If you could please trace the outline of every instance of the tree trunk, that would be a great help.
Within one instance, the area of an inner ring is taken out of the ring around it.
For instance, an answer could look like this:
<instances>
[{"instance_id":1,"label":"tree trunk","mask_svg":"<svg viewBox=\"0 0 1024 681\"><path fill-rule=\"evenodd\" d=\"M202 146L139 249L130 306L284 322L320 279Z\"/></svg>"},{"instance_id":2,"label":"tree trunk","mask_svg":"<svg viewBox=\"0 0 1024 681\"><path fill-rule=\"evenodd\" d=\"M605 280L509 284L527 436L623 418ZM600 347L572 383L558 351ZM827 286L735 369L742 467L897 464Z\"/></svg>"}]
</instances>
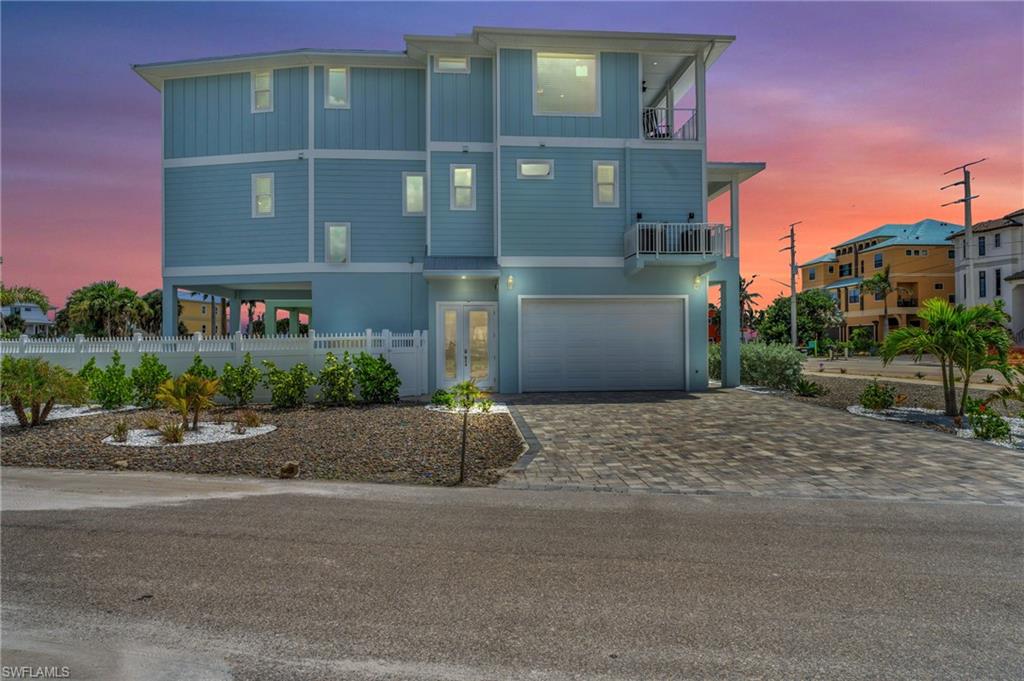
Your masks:
<instances>
[{"instance_id":1,"label":"tree trunk","mask_svg":"<svg viewBox=\"0 0 1024 681\"><path fill-rule=\"evenodd\" d=\"M468 409L463 409L463 420L461 446L460 463L459 476L457 484L461 485L464 481L465 477L465 463L467 439L468 417Z\"/></svg>"},{"instance_id":2,"label":"tree trunk","mask_svg":"<svg viewBox=\"0 0 1024 681\"><path fill-rule=\"evenodd\" d=\"M50 398L46 403L43 408L40 415L40 423L45 422L49 415L55 402L55 398Z\"/></svg>"},{"instance_id":3,"label":"tree trunk","mask_svg":"<svg viewBox=\"0 0 1024 681\"><path fill-rule=\"evenodd\" d=\"M199 406L196 406L193 411L193 415L192 428L193 432L198 430L198 423L200 414L200 410Z\"/></svg>"},{"instance_id":4,"label":"tree trunk","mask_svg":"<svg viewBox=\"0 0 1024 681\"><path fill-rule=\"evenodd\" d=\"M19 396L12 396L10 399L11 407L14 412L20 426L23 427L28 427L31 425L25 413L23 402Z\"/></svg>"},{"instance_id":5,"label":"tree trunk","mask_svg":"<svg viewBox=\"0 0 1024 681\"><path fill-rule=\"evenodd\" d=\"M943 381L943 390L945 415L953 417L958 416L957 402L956 395L955 384L953 380L954 376L954 371L952 363L945 358L940 359Z\"/></svg>"},{"instance_id":6,"label":"tree trunk","mask_svg":"<svg viewBox=\"0 0 1024 681\"><path fill-rule=\"evenodd\" d=\"M37 401L33 401L31 405L31 425L33 426L37 425L41 423L40 416L41 404Z\"/></svg>"},{"instance_id":7,"label":"tree trunk","mask_svg":"<svg viewBox=\"0 0 1024 681\"><path fill-rule=\"evenodd\" d=\"M881 341L887 337L889 329L888 317L887 296L883 300L883 321L882 330L883 332Z\"/></svg>"}]
</instances>

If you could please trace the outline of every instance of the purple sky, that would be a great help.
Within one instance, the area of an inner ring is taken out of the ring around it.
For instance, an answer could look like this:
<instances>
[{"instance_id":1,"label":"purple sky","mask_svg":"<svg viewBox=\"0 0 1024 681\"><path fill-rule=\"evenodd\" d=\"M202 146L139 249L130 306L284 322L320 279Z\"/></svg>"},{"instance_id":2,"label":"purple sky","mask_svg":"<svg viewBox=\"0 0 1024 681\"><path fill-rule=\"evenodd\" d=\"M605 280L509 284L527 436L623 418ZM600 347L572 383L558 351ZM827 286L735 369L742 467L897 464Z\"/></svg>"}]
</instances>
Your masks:
<instances>
[{"instance_id":1,"label":"purple sky","mask_svg":"<svg viewBox=\"0 0 1024 681\"><path fill-rule=\"evenodd\" d=\"M912 222L927 216L959 222L963 213L938 206L953 197L938 193L942 170L987 155L989 160L976 171L976 219L992 218L1024 205L1024 3L747 3L457 4L197 3L37 4L0 4L2 75L2 245L4 282L41 287L58 306L71 289L98 279L115 278L142 291L159 286L160 111L158 93L129 70L136 63L304 47L403 49L403 33L466 33L474 25L733 34L738 39L708 74L710 155L713 160L764 160L769 169L743 186L742 267L744 274L760 273L765 295L775 295L780 287L767 281L786 278L786 263L775 242L787 222L803 219L797 258L807 260L848 236L886 222ZM721 201L713 207L712 218L728 220Z\"/></svg>"}]
</instances>

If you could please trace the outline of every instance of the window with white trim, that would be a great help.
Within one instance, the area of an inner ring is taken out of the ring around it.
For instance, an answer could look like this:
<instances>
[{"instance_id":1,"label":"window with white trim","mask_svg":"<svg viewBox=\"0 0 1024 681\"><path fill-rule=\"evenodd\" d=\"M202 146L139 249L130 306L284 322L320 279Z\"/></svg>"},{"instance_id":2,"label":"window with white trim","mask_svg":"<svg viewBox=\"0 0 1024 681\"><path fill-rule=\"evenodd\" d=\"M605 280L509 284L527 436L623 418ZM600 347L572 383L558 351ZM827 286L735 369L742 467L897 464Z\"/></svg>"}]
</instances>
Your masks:
<instances>
[{"instance_id":1,"label":"window with white trim","mask_svg":"<svg viewBox=\"0 0 1024 681\"><path fill-rule=\"evenodd\" d=\"M619 168L618 161L593 161L593 207L619 207L619 191L618 187L619 177Z\"/></svg>"},{"instance_id":2,"label":"window with white trim","mask_svg":"<svg viewBox=\"0 0 1024 681\"><path fill-rule=\"evenodd\" d=\"M346 67L331 67L326 69L325 82L325 108L350 108L350 86L349 69Z\"/></svg>"},{"instance_id":3,"label":"window with white trim","mask_svg":"<svg viewBox=\"0 0 1024 681\"><path fill-rule=\"evenodd\" d=\"M450 164L450 210L476 210L476 176L474 164Z\"/></svg>"},{"instance_id":4,"label":"window with white trim","mask_svg":"<svg viewBox=\"0 0 1024 681\"><path fill-rule=\"evenodd\" d=\"M403 172L402 176L403 180L403 216L416 216L425 214L425 173L421 172Z\"/></svg>"},{"instance_id":5,"label":"window with white trim","mask_svg":"<svg viewBox=\"0 0 1024 681\"><path fill-rule=\"evenodd\" d=\"M273 111L273 72L269 70L251 73L251 113L264 113Z\"/></svg>"},{"instance_id":6,"label":"window with white trim","mask_svg":"<svg viewBox=\"0 0 1024 681\"><path fill-rule=\"evenodd\" d=\"M447 57L439 56L434 58L434 71L438 73L461 73L466 74L470 73L470 61L468 57Z\"/></svg>"},{"instance_id":7,"label":"window with white trim","mask_svg":"<svg viewBox=\"0 0 1024 681\"><path fill-rule=\"evenodd\" d=\"M252 218L274 217L274 173L262 173L251 175L252 193Z\"/></svg>"},{"instance_id":8,"label":"window with white trim","mask_svg":"<svg viewBox=\"0 0 1024 681\"><path fill-rule=\"evenodd\" d=\"M328 263L339 264L348 264L350 256L350 223L325 223L325 260Z\"/></svg>"},{"instance_id":9,"label":"window with white trim","mask_svg":"<svg viewBox=\"0 0 1024 681\"><path fill-rule=\"evenodd\" d=\"M553 115L599 115L598 90L598 54L577 54L546 52L537 52L534 56L534 113Z\"/></svg>"},{"instance_id":10,"label":"window with white trim","mask_svg":"<svg viewBox=\"0 0 1024 681\"><path fill-rule=\"evenodd\" d=\"M553 179L554 175L554 161L550 159L541 160L535 159L517 159L517 179Z\"/></svg>"}]
</instances>

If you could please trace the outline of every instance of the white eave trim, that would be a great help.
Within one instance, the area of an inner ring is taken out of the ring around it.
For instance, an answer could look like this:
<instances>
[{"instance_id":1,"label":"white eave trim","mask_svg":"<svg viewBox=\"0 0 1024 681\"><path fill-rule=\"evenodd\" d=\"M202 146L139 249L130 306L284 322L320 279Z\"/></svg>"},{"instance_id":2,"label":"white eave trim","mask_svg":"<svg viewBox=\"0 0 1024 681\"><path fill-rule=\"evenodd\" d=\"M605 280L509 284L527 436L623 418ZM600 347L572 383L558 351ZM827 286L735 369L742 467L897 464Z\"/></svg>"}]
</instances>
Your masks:
<instances>
[{"instance_id":1,"label":"white eave trim","mask_svg":"<svg viewBox=\"0 0 1024 681\"><path fill-rule=\"evenodd\" d=\"M536 267L565 268L623 268L625 259L621 257L587 257L565 256L503 256L499 258L499 267L521 267L525 268Z\"/></svg>"},{"instance_id":2,"label":"white eave trim","mask_svg":"<svg viewBox=\"0 0 1024 681\"><path fill-rule=\"evenodd\" d=\"M162 273L164 277L215 276L281 275L338 272L359 273L415 273L422 272L422 263L380 262L351 262L347 263L298 262L294 263L280 263L261 265L184 266L180 267L164 267Z\"/></svg>"}]
</instances>

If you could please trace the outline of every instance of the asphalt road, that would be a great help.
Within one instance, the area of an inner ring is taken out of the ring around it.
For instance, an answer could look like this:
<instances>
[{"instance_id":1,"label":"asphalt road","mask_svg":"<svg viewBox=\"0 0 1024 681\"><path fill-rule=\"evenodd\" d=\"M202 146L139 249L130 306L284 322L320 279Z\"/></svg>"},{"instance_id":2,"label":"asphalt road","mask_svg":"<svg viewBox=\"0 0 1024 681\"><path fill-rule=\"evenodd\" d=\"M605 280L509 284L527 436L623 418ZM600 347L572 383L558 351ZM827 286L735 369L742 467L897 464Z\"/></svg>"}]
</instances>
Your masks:
<instances>
[{"instance_id":1,"label":"asphalt road","mask_svg":"<svg viewBox=\"0 0 1024 681\"><path fill-rule=\"evenodd\" d=\"M191 494L186 478L149 476L173 491L146 495L147 476L57 475L51 490L40 472L19 488L19 471L3 469L6 507L58 509L6 511L2 515L3 665L68 665L73 679L398 679L907 678L1020 679L1024 670L1024 508L1009 506L538 492L273 483L205 479ZM108 504L103 491L135 485L133 493L117 492Z\"/></svg>"}]
</instances>

